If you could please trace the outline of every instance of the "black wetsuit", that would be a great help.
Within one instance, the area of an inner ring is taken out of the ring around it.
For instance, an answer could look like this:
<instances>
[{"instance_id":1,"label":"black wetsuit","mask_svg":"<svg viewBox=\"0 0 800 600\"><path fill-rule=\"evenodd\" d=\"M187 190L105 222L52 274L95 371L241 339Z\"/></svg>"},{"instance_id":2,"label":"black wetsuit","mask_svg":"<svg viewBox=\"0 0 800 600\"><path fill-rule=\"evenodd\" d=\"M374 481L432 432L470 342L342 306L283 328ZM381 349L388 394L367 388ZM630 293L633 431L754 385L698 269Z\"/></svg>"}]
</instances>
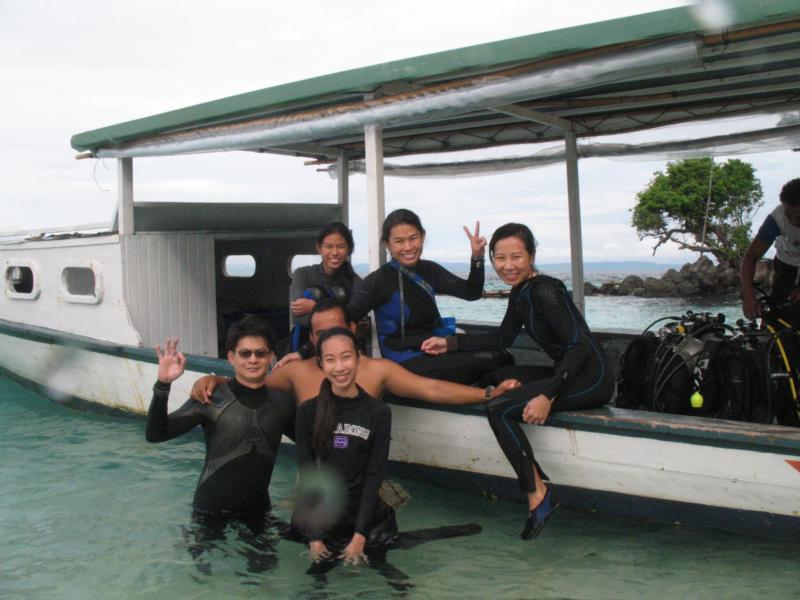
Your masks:
<instances>
[{"instance_id":1,"label":"black wetsuit","mask_svg":"<svg viewBox=\"0 0 800 600\"><path fill-rule=\"evenodd\" d=\"M203 427L206 444L205 464L196 488L193 504L196 511L203 513L242 513L263 512L270 508L269 485L282 435L294 436L294 417L296 413L295 403L282 393L264 387L252 389L242 385L234 379L218 388L213 395L211 405L204 405L190 399L175 412L167 415L167 403L170 386L157 381L147 417L146 437L149 442L162 442L184 434L199 425Z\"/></svg>"},{"instance_id":2,"label":"black wetsuit","mask_svg":"<svg viewBox=\"0 0 800 600\"><path fill-rule=\"evenodd\" d=\"M610 365L600 345L593 338L584 318L577 309L564 285L560 280L544 275L538 275L514 287L511 292L506 313L498 331L483 335L457 335L455 341L458 349L506 348L512 344L523 327L553 361L553 367L529 367L527 373L512 373L500 368L498 378L515 375L526 381L523 386L491 401L487 406L489 421L500 445L519 478L521 489L525 492L534 491L535 485L532 467L535 462L530 444L518 423L529 400L541 394L553 400L551 412L600 407L610 400L614 387L614 376Z\"/></svg>"},{"instance_id":3,"label":"black wetsuit","mask_svg":"<svg viewBox=\"0 0 800 600\"><path fill-rule=\"evenodd\" d=\"M391 411L387 405L371 397L360 388L356 398L345 398L334 395L336 427L330 437L330 447L327 455L320 460L321 464L332 471L343 486L345 495L344 509L334 524L327 526L325 530L306 527L294 520L302 535L310 540L320 540L337 545L347 545L355 532L364 535L369 542L375 539L377 533L385 534L388 526L396 535L396 527L393 510L380 499L378 494L381 484L385 478L388 461L391 426ZM315 398L301 404L297 411L297 440L298 459L301 469L316 465L317 461L312 444L312 436L319 399Z\"/></svg>"},{"instance_id":4,"label":"black wetsuit","mask_svg":"<svg viewBox=\"0 0 800 600\"><path fill-rule=\"evenodd\" d=\"M468 280L461 279L434 262L420 260L416 266L403 272L394 260L366 277L359 289L355 291L348 307L348 315L351 320L359 320L374 309L380 350L383 357L401 364L410 371L425 376L464 383L474 383L485 373L510 362L510 357L504 352L483 351L434 356L423 354L419 348L422 342L432 336L441 334L435 331L442 323L434 294L445 294L468 300L476 300L481 297L484 283L484 260L471 260Z\"/></svg>"}]
</instances>

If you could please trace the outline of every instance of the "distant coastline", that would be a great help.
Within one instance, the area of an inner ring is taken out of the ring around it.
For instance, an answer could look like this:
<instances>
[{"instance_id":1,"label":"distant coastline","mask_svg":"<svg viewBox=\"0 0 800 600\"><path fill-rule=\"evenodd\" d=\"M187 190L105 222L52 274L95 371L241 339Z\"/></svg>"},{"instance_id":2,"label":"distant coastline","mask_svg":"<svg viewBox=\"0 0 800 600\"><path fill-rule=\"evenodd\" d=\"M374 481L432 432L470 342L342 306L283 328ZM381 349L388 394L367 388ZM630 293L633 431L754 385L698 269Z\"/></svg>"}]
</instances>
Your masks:
<instances>
[{"instance_id":1,"label":"distant coastline","mask_svg":"<svg viewBox=\"0 0 800 600\"><path fill-rule=\"evenodd\" d=\"M679 269L682 265L678 263L659 263L647 261L598 261L584 263L584 273L608 272L631 273L654 272L666 272L669 268ZM568 261L560 263L537 263L538 268L546 272L569 272L572 266ZM452 272L461 273L469 271L469 265L465 262L440 262L440 264ZM369 274L369 267L367 263L359 263L354 265L355 271L361 275Z\"/></svg>"}]
</instances>

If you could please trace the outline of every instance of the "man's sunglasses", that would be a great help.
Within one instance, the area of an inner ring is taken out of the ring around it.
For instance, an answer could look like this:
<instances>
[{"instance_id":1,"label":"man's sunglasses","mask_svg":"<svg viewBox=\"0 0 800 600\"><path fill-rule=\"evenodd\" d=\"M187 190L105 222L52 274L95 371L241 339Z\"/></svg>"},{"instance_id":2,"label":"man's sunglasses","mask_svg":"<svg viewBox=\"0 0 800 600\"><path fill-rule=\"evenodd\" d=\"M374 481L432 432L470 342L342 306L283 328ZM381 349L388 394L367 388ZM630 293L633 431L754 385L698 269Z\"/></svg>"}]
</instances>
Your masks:
<instances>
[{"instance_id":1,"label":"man's sunglasses","mask_svg":"<svg viewBox=\"0 0 800 600\"><path fill-rule=\"evenodd\" d=\"M257 359L262 359L267 358L270 353L270 350L259 349L257 350L245 349L236 351L239 357L246 359L250 358L254 353Z\"/></svg>"}]
</instances>

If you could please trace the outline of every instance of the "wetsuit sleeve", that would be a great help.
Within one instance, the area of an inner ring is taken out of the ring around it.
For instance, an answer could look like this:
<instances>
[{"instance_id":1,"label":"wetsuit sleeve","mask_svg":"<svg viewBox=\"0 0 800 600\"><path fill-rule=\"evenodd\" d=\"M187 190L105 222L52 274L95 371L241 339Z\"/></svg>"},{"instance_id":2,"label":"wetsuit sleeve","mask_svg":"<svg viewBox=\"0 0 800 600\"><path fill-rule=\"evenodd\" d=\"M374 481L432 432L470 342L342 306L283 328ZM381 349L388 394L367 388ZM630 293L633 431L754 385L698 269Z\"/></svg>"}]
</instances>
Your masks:
<instances>
[{"instance_id":1,"label":"wetsuit sleeve","mask_svg":"<svg viewBox=\"0 0 800 600\"><path fill-rule=\"evenodd\" d=\"M523 320L516 307L516 292L510 296L505 315L498 330L483 334L459 334L448 337L449 349L455 351L495 350L508 348L514 343L523 326Z\"/></svg>"},{"instance_id":2,"label":"wetsuit sleeve","mask_svg":"<svg viewBox=\"0 0 800 600\"><path fill-rule=\"evenodd\" d=\"M774 243L774 242L780 234L780 227L772 215L768 215L765 219L754 238L764 242L770 245Z\"/></svg>"},{"instance_id":3,"label":"wetsuit sleeve","mask_svg":"<svg viewBox=\"0 0 800 600\"><path fill-rule=\"evenodd\" d=\"M370 452L361 500L355 523L355 532L368 537L370 526L381 485L386 476L389 454L391 423L391 411L387 405L382 404L376 419L376 424L374 428L374 436Z\"/></svg>"},{"instance_id":4,"label":"wetsuit sleeve","mask_svg":"<svg viewBox=\"0 0 800 600\"><path fill-rule=\"evenodd\" d=\"M314 411L310 410L309 400L299 406L296 411L295 428L295 441L297 448L297 453L298 463L301 469L304 467L314 463L314 457L311 443L314 421Z\"/></svg>"},{"instance_id":5,"label":"wetsuit sleeve","mask_svg":"<svg viewBox=\"0 0 800 600\"><path fill-rule=\"evenodd\" d=\"M309 282L308 275L311 269L304 267L298 269L293 273L289 296L290 305L293 301L303 297L304 292L309 286ZM310 314L299 316L292 315L292 322L300 325L304 327L308 327Z\"/></svg>"},{"instance_id":6,"label":"wetsuit sleeve","mask_svg":"<svg viewBox=\"0 0 800 600\"><path fill-rule=\"evenodd\" d=\"M359 286L353 288L351 299L347 307L347 318L351 321L358 321L369 313L376 306L382 304L378 287L379 275L383 272L379 270L370 274L363 280Z\"/></svg>"},{"instance_id":7,"label":"wetsuit sleeve","mask_svg":"<svg viewBox=\"0 0 800 600\"><path fill-rule=\"evenodd\" d=\"M484 286L484 279L485 275L483 259L479 260L470 260L470 270L468 278L465 280L455 275L437 263L429 263L433 271L433 275L431 283L438 294L443 294L452 296L467 300L476 300L481 298Z\"/></svg>"},{"instance_id":8,"label":"wetsuit sleeve","mask_svg":"<svg viewBox=\"0 0 800 600\"><path fill-rule=\"evenodd\" d=\"M536 317L548 325L554 337L554 342L566 350L553 375L543 392L551 400L558 394L569 379L576 377L585 363L594 353L594 346L587 331L581 327L576 308L569 297L566 288L562 285L548 285L539 287L532 299L536 306Z\"/></svg>"},{"instance_id":9,"label":"wetsuit sleeve","mask_svg":"<svg viewBox=\"0 0 800 600\"><path fill-rule=\"evenodd\" d=\"M180 408L171 414L167 414L167 408L170 385L156 382L150 406L148 410L146 428L146 439L150 442L163 442L179 436L204 423L204 413L203 405L190 399Z\"/></svg>"}]
</instances>

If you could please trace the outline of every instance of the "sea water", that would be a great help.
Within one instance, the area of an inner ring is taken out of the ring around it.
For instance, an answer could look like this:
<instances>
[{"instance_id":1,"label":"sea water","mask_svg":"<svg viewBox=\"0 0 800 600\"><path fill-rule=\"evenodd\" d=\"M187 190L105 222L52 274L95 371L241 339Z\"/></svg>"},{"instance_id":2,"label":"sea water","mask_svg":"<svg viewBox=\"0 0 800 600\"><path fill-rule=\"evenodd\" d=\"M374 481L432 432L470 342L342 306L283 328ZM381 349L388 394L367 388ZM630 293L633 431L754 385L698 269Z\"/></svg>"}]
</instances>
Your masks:
<instances>
[{"instance_id":1,"label":"sea water","mask_svg":"<svg viewBox=\"0 0 800 600\"><path fill-rule=\"evenodd\" d=\"M800 598L797 564L800 544L680 526L610 518L587 512L560 509L537 540L520 541L525 505L400 479L412 501L398 512L400 528L410 530L473 523L483 527L478 535L429 542L410 549L389 551L387 558L392 570L339 566L322 578L308 573L310 562L304 546L280 539L273 530L255 537L239 524L229 527L220 539L203 540L192 520L190 503L205 451L201 435L193 433L161 445L145 442L143 419L86 414L54 403L0 377L0 483L0 598L37 600L130 598L163 600L170 598L509 598ZM274 472L271 488L276 518L289 520L296 470L292 458L282 455ZM196 558L198 543L205 551Z\"/></svg>"},{"instance_id":2,"label":"sea water","mask_svg":"<svg viewBox=\"0 0 800 600\"><path fill-rule=\"evenodd\" d=\"M585 297L585 316L590 329L625 329L636 332L640 332L657 320L666 317L680 317L690 310L696 313L724 314L726 324L735 325L736 321L743 318L740 299L735 296L692 298L669 297L661 298L645 298L629 296L606 296L599 295ZM456 316L457 320L483 321L498 324L502 319L507 306L507 298L486 298L471 302L448 296L438 296L437 300L442 316ZM607 281L620 281L626 274L614 272L594 272L586 274L586 280L598 286ZM509 290L493 272L487 272L485 290L490 291ZM570 273L558 272L545 273L562 280L571 289ZM658 272L639 273L641 277L659 276Z\"/></svg>"}]
</instances>

